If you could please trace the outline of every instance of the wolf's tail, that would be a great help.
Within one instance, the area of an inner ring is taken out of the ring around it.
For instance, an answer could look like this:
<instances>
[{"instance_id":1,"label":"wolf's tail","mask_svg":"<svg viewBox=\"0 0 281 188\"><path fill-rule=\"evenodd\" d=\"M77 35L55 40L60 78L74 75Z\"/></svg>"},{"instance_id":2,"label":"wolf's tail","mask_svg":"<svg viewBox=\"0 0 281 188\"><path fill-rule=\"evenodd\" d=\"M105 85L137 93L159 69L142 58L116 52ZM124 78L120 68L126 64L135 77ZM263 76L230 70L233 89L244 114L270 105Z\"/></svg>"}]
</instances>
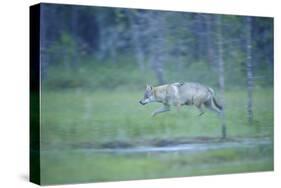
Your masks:
<instances>
[{"instance_id":1,"label":"wolf's tail","mask_svg":"<svg viewBox=\"0 0 281 188\"><path fill-rule=\"evenodd\" d=\"M214 95L212 99L215 105L219 110L223 110L223 107L219 104L218 103L215 98Z\"/></svg>"},{"instance_id":2,"label":"wolf's tail","mask_svg":"<svg viewBox=\"0 0 281 188\"><path fill-rule=\"evenodd\" d=\"M212 95L213 97L214 95L215 94L213 89L209 87L208 86L208 90Z\"/></svg>"},{"instance_id":3,"label":"wolf's tail","mask_svg":"<svg viewBox=\"0 0 281 188\"><path fill-rule=\"evenodd\" d=\"M212 97L212 101L216 108L217 108L221 111L223 108L216 100L214 96L215 94L214 90L212 88L208 87L209 92L210 92Z\"/></svg>"}]
</instances>

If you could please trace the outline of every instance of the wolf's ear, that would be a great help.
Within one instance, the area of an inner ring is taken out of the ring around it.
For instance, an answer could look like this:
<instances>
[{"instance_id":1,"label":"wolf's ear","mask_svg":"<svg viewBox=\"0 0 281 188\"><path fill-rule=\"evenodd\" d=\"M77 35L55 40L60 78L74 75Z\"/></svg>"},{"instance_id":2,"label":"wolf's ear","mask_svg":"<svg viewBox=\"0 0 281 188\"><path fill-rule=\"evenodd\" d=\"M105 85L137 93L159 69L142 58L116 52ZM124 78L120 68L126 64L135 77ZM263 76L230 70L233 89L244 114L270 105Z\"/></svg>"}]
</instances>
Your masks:
<instances>
[{"instance_id":1,"label":"wolf's ear","mask_svg":"<svg viewBox=\"0 0 281 188\"><path fill-rule=\"evenodd\" d=\"M146 85L146 90L152 90L152 86L150 85Z\"/></svg>"}]
</instances>

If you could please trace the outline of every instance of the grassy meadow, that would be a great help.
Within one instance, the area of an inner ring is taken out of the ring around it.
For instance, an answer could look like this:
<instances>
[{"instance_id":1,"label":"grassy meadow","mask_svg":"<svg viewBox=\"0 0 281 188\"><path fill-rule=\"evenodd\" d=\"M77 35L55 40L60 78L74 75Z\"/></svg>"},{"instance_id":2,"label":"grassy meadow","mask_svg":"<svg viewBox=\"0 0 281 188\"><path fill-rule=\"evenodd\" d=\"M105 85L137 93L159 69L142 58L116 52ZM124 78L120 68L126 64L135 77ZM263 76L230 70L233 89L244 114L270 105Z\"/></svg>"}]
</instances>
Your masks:
<instances>
[{"instance_id":1,"label":"grassy meadow","mask_svg":"<svg viewBox=\"0 0 281 188\"><path fill-rule=\"evenodd\" d=\"M160 153L128 154L124 155L112 154L104 154L92 152L69 150L44 151L41 153L42 157L41 163L43 170L41 176L43 184L51 184L74 183L105 181L111 181L130 180L154 178L161 178L204 175L235 173L262 171L268 171L273 170L273 158L272 154L273 150L272 146L258 146L260 147L249 149L242 148L240 149L225 149L205 152L193 153L178 152Z\"/></svg>"},{"instance_id":2,"label":"grassy meadow","mask_svg":"<svg viewBox=\"0 0 281 188\"><path fill-rule=\"evenodd\" d=\"M50 91L42 93L42 144L43 148L69 148L85 144L89 144L99 148L103 143L114 142L124 142L132 145L145 140L166 139L171 140L184 137L220 137L221 133L220 120L215 113L208 111L203 115L199 117L199 111L193 106L182 106L178 114L175 109L151 118L151 113L162 105L156 103L143 106L137 103L142 96L142 91L136 92L111 91L83 92L78 90L73 92L67 91ZM254 107L255 120L252 126L248 125L246 109L246 93L239 91L229 91L225 93L226 107L225 107L227 130L227 137L245 137L272 136L273 130L273 114L272 97L272 91L265 90L255 91L255 109Z\"/></svg>"},{"instance_id":3,"label":"grassy meadow","mask_svg":"<svg viewBox=\"0 0 281 188\"><path fill-rule=\"evenodd\" d=\"M53 88L54 80L44 85L41 95L41 165L42 169L41 178L43 184L53 184L98 181L111 181L135 179L158 178L184 176L206 175L217 174L273 170L273 90L260 88L254 89L254 122L252 126L248 125L246 106L247 102L247 94L245 89L228 89L225 93L225 108L227 131L227 140L221 140L221 131L220 120L215 113L208 111L200 117L199 112L194 106L183 106L178 113L175 108L169 112L161 114L155 117L151 117L151 112L162 105L156 103L143 106L138 103L139 99L144 95L142 87L129 89L125 87L97 89L93 87L86 88L78 86L61 89ZM149 152L125 154L96 152L91 149L124 148L130 148L146 146L164 147L168 145L187 143L218 143L246 138L253 139L261 139L266 138L272 141L268 144L259 144L250 148L226 148L194 152Z\"/></svg>"}]
</instances>

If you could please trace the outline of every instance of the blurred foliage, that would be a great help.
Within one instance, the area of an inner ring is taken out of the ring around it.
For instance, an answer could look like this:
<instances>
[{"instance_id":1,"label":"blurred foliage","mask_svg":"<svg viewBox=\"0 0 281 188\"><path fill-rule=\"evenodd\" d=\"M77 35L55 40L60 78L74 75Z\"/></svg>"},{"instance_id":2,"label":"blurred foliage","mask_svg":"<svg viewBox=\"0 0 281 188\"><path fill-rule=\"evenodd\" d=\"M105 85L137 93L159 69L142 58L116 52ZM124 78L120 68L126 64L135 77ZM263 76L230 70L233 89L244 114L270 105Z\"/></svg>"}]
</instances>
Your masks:
<instances>
[{"instance_id":1,"label":"blurred foliage","mask_svg":"<svg viewBox=\"0 0 281 188\"><path fill-rule=\"evenodd\" d=\"M76 88L94 90L105 90L120 88L120 87L127 90L134 90L142 88L147 84L157 85L157 79L154 74L153 70L148 69L142 72L138 68L136 63L134 63L134 58L128 56L126 57L117 57L117 64L113 64L110 62L101 62L93 57L94 58L86 58L80 61L80 65L78 69L66 68L62 65L52 66L49 67L48 75L49 75L48 79L43 80L43 87L56 90L63 89ZM204 62L200 62L189 64L183 64L179 67L171 62L172 63L166 65L164 73L166 76L167 83L182 81L197 82L202 83L218 89L218 80L217 71L208 67ZM241 58L237 58L237 62L227 62L225 69L225 86L227 90L237 88L246 89L246 74L245 69L240 68L239 64L243 63ZM264 66L263 69L259 69L255 71L255 88L271 88L273 83L273 69Z\"/></svg>"},{"instance_id":2,"label":"blurred foliage","mask_svg":"<svg viewBox=\"0 0 281 188\"><path fill-rule=\"evenodd\" d=\"M215 36L217 31L215 20L217 15L194 13L159 11L131 9L62 5L42 4L42 23L41 44L43 49L41 61L43 66L41 67L45 84L55 89L72 87L107 88L115 88L126 84L130 89L134 84L143 85L147 82L159 83L161 76L167 84L172 81L196 81L213 86L218 86L217 43ZM243 88L247 86L245 17L229 15L222 15L223 58L225 62L225 72L226 88L238 87ZM252 17L251 33L252 53L252 59L255 87L272 87L273 81L273 18Z\"/></svg>"}]
</instances>

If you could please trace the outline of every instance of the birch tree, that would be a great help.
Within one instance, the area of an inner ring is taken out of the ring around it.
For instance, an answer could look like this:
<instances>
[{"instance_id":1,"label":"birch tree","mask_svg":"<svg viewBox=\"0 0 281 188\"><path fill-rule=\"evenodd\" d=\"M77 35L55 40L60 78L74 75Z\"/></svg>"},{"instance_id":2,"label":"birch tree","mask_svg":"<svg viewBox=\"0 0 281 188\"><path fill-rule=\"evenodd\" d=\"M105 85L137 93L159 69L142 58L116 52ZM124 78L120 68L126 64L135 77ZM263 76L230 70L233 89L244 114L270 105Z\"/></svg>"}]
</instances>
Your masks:
<instances>
[{"instance_id":1,"label":"birch tree","mask_svg":"<svg viewBox=\"0 0 281 188\"><path fill-rule=\"evenodd\" d=\"M251 32L251 25L252 21L251 17L247 17L245 18L246 24L246 51L247 57L246 61L247 73L247 86L248 96L247 107L248 119L249 125L252 125L253 119L253 77L252 56L252 52L251 37L252 39Z\"/></svg>"},{"instance_id":2,"label":"birch tree","mask_svg":"<svg viewBox=\"0 0 281 188\"><path fill-rule=\"evenodd\" d=\"M165 15L158 12L148 12L147 17L148 24L147 33L149 37L148 41L150 41L149 44L149 60L151 67L155 74L157 80L160 85L165 83L164 74L164 62L166 58L166 54L165 33Z\"/></svg>"},{"instance_id":3,"label":"birch tree","mask_svg":"<svg viewBox=\"0 0 281 188\"><path fill-rule=\"evenodd\" d=\"M78 25L78 21L79 7L72 6L71 9L71 26L72 34L73 44L74 42L71 52L71 61L72 67L76 70L78 66L78 51L77 46L78 36L77 31Z\"/></svg>"},{"instance_id":4,"label":"birch tree","mask_svg":"<svg viewBox=\"0 0 281 188\"><path fill-rule=\"evenodd\" d=\"M223 107L221 114L221 124L222 138L226 138L226 125L225 121L224 102L224 68L223 51L223 47L222 43L223 39L222 32L221 16L219 14L216 19L217 31L216 36L218 53L217 58L218 65L219 81L219 85L221 96L221 103Z\"/></svg>"},{"instance_id":5,"label":"birch tree","mask_svg":"<svg viewBox=\"0 0 281 188\"><path fill-rule=\"evenodd\" d=\"M136 60L139 68L142 72L144 69L144 52L142 48L141 33L141 25L142 17L141 13L140 13L135 10L131 10L127 13L128 15L131 26L131 30L130 31L132 39L132 41L135 53Z\"/></svg>"},{"instance_id":6,"label":"birch tree","mask_svg":"<svg viewBox=\"0 0 281 188\"><path fill-rule=\"evenodd\" d=\"M41 17L40 24L40 59L42 75L42 77L44 80L47 76L47 70L49 62L48 54L47 37L46 31L47 25L47 21L46 21L48 17L47 16L48 7L44 6L40 6L40 19Z\"/></svg>"},{"instance_id":7,"label":"birch tree","mask_svg":"<svg viewBox=\"0 0 281 188\"><path fill-rule=\"evenodd\" d=\"M205 15L206 28L207 46L207 62L211 65L215 64L214 63L214 57L213 40L213 36L212 38L213 31L212 24L213 26L213 21L210 15Z\"/></svg>"}]
</instances>

